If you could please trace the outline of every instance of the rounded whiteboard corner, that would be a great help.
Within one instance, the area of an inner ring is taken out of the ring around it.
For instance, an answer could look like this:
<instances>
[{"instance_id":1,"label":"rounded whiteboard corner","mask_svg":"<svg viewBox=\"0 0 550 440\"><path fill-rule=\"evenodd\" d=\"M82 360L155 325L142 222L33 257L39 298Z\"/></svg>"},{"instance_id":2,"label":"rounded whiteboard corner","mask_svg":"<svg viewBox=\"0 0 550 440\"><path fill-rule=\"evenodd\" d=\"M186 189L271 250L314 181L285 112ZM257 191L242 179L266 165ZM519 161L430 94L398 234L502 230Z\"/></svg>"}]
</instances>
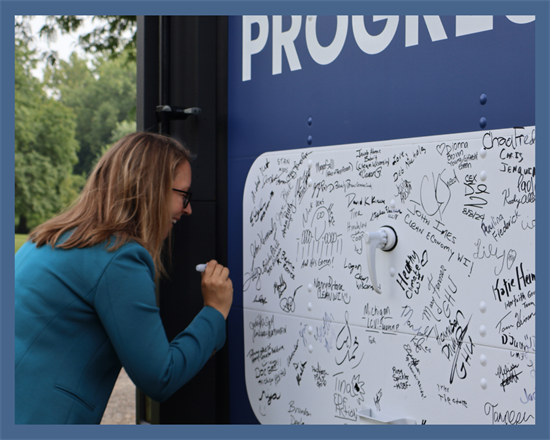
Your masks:
<instances>
[{"instance_id":1,"label":"rounded whiteboard corner","mask_svg":"<svg viewBox=\"0 0 550 440\"><path fill-rule=\"evenodd\" d=\"M245 194L249 193L250 189L249 188L249 184L251 184L249 181L253 172L258 170L259 168L258 164L265 158L273 154L269 152L266 152L257 157L249 168L245 181L243 196L243 198Z\"/></svg>"}]
</instances>

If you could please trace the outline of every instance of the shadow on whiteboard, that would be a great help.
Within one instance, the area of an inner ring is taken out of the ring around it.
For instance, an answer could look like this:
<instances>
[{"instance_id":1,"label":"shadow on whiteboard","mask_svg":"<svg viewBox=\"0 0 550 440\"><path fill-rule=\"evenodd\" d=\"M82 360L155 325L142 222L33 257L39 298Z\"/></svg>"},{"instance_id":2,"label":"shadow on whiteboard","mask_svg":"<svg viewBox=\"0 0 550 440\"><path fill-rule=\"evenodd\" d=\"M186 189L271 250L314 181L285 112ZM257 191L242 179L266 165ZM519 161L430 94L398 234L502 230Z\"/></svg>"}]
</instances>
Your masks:
<instances>
[{"instance_id":1,"label":"shadow on whiteboard","mask_svg":"<svg viewBox=\"0 0 550 440\"><path fill-rule=\"evenodd\" d=\"M417 424L416 420L407 417L403 418L396 418L390 417L380 414L376 414L370 409L362 409L364 410L359 410L357 414L359 415L361 424L391 425L413 425Z\"/></svg>"}]
</instances>

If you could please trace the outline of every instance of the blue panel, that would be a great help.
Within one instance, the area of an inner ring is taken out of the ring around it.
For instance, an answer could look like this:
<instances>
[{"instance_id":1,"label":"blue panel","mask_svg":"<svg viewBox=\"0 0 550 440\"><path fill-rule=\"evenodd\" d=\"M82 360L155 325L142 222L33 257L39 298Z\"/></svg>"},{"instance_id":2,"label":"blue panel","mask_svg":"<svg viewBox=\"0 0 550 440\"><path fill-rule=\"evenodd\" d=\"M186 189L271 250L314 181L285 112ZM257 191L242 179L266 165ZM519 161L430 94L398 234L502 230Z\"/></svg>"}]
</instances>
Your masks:
<instances>
[{"instance_id":1,"label":"blue panel","mask_svg":"<svg viewBox=\"0 0 550 440\"><path fill-rule=\"evenodd\" d=\"M417 44L407 44L406 30L412 25L401 15L394 36L386 47L376 55L363 52L355 40L351 17L348 17L347 35L342 49L333 62L325 65L318 64L311 56L306 41L306 17L301 17L301 28L294 42L301 68L291 71L286 52L282 49L282 73L272 75L272 17L268 18L269 32L266 44L261 51L251 56L251 80L242 81L243 22L241 17L229 17L229 86L228 127L229 184L229 262L235 289L234 310L231 316L230 329L239 327L242 335L242 198L247 173L255 158L267 151L436 135L520 126L535 125L535 22L518 24L503 16L493 16L491 29L456 37L456 17L440 16L446 38L433 41L424 17L418 17ZM230 373L232 378L231 423L257 423L247 400L243 374L243 342L231 337ZM324 47L331 44L337 31L337 17L318 17L316 26L317 40ZM387 20L374 22L372 17L364 17L364 27L373 37L386 31ZM253 23L251 40L258 38L260 26ZM283 32L291 27L291 17L283 17ZM480 126L481 117L487 120L486 127ZM487 98L485 105L479 97L484 94Z\"/></svg>"},{"instance_id":2,"label":"blue panel","mask_svg":"<svg viewBox=\"0 0 550 440\"><path fill-rule=\"evenodd\" d=\"M313 136L313 146L391 139L480 130L479 119L486 116L489 129L523 125L534 125L535 75L535 23L517 24L502 16L494 16L492 30L455 37L455 17L440 17L448 39L432 42L423 19L419 17L417 46L405 47L405 17L400 17L396 33L386 49L373 56L361 51L354 39L350 20L345 45L335 61L327 65L319 65L310 57L305 39L305 16L295 44L301 67L291 72L283 49L282 74L272 75L271 32L263 51L251 56L251 81L241 81L242 49L242 20L234 16L230 22L229 158L255 156L261 151L307 146L307 135ZM318 17L317 31L321 45L328 45L336 32L336 17ZM365 24L371 34L379 33L384 27L384 21L374 23L366 17ZM482 93L488 96L487 105L481 105L479 98ZM310 117L314 120L310 127L307 122Z\"/></svg>"},{"instance_id":3,"label":"blue panel","mask_svg":"<svg viewBox=\"0 0 550 440\"><path fill-rule=\"evenodd\" d=\"M232 308L228 318L228 333L229 337L228 344L230 360L230 420L231 424L249 424L258 422L250 406L246 389L244 372L243 299L242 292L243 278L242 263L243 259L242 238L243 234L242 221L242 209L243 191L248 171L255 160L246 158L247 159L230 159L228 165L228 206L230 206L228 243L229 255L228 261L234 288L234 298Z\"/></svg>"}]
</instances>

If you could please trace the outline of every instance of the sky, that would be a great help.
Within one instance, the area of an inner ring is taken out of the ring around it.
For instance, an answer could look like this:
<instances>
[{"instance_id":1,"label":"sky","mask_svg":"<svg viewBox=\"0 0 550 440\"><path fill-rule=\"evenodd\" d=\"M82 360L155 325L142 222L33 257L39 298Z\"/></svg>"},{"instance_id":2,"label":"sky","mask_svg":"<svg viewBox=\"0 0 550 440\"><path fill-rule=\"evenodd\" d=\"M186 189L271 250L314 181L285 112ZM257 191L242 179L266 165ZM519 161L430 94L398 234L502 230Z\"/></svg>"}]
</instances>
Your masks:
<instances>
[{"instance_id":1,"label":"sky","mask_svg":"<svg viewBox=\"0 0 550 440\"><path fill-rule=\"evenodd\" d=\"M57 34L57 40L54 42L48 42L45 37L39 37L38 33L41 27L44 25L46 16L32 16L30 21L32 33L36 36L35 43L40 50L56 50L61 59L68 61L70 54L76 50L82 58L86 55L84 52L78 45L78 35L90 32L94 26L92 22L92 16L87 16L82 27L75 33L62 35L60 31ZM39 63L33 74L39 78L42 78L44 65L43 63Z\"/></svg>"}]
</instances>

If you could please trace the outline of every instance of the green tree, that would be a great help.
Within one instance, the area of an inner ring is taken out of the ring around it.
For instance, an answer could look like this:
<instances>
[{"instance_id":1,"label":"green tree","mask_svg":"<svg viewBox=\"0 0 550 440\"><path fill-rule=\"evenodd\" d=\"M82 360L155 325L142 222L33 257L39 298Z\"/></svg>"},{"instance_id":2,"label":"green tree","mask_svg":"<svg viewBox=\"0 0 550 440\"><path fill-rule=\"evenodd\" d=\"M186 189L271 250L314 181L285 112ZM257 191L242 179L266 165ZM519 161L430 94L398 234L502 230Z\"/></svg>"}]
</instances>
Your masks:
<instances>
[{"instance_id":1,"label":"green tree","mask_svg":"<svg viewBox=\"0 0 550 440\"><path fill-rule=\"evenodd\" d=\"M29 24L29 16L18 16L15 21L16 40L15 87L15 209L17 230L23 233L50 217L75 199L85 181L85 176L99 156L120 135L135 130L135 99L136 65L135 60L136 16L97 16L93 19L99 23L93 31L78 38L81 45L93 57L91 66L74 53L68 62L58 60L55 52L37 50ZM83 20L76 16L50 16L40 34L52 36L57 32L69 33L78 30ZM45 70L43 84L30 73L36 66L38 60L50 60L50 66Z\"/></svg>"},{"instance_id":2,"label":"green tree","mask_svg":"<svg viewBox=\"0 0 550 440\"><path fill-rule=\"evenodd\" d=\"M31 75L31 70L35 67L37 60L36 51L30 48L28 39L22 37L16 38L15 49L15 209L17 232L24 233L53 215L69 203L77 192L82 182L78 177L72 176L72 169L77 160L78 143L75 138L75 116L71 110L45 93L39 80Z\"/></svg>"},{"instance_id":3,"label":"green tree","mask_svg":"<svg viewBox=\"0 0 550 440\"><path fill-rule=\"evenodd\" d=\"M101 148L100 153L95 159L93 163L92 168L93 169L99 160L101 156L105 154L115 143L123 137L128 134L134 133L136 130L136 121L123 121L118 123L111 136L110 144L105 145Z\"/></svg>"},{"instance_id":4,"label":"green tree","mask_svg":"<svg viewBox=\"0 0 550 440\"><path fill-rule=\"evenodd\" d=\"M97 157L101 154L102 147L110 143L113 132L122 121L135 122L136 104L136 62L128 60L124 55L114 60L102 55L95 59L91 68L74 52L68 62L61 61L58 66L49 66L45 73L45 81L52 92L58 96L61 102L73 110L76 116L76 137L80 145L79 160L74 169L75 174L88 174Z\"/></svg>"},{"instance_id":5,"label":"green tree","mask_svg":"<svg viewBox=\"0 0 550 440\"><path fill-rule=\"evenodd\" d=\"M121 123L117 123L117 125L113 131L111 135L111 139L110 140L111 144L109 147L111 146L123 137L128 134L134 133L137 129L135 120L133 121L122 121Z\"/></svg>"},{"instance_id":6,"label":"green tree","mask_svg":"<svg viewBox=\"0 0 550 440\"><path fill-rule=\"evenodd\" d=\"M105 54L111 59L115 59L124 54L125 59L129 61L136 61L137 24L137 16L115 16L100 15L92 17L92 21L97 24L91 32L79 36L79 44L87 53L94 54ZM82 16L47 16L45 25L39 30L39 35L54 39L58 32L62 34L74 33L80 29L84 21ZM57 61L57 54L53 51L46 54L52 65Z\"/></svg>"}]
</instances>

